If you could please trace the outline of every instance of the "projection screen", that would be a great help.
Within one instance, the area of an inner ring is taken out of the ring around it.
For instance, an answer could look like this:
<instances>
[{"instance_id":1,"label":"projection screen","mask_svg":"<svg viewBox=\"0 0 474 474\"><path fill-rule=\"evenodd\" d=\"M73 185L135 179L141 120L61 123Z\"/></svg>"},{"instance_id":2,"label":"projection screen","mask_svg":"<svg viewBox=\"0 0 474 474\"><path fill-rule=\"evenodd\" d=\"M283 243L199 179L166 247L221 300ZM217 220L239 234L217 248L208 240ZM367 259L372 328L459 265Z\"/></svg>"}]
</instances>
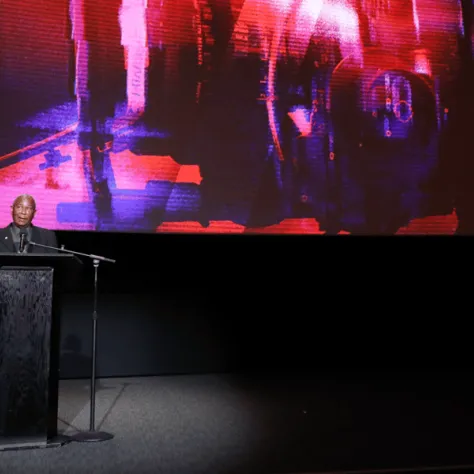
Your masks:
<instances>
[{"instance_id":1,"label":"projection screen","mask_svg":"<svg viewBox=\"0 0 474 474\"><path fill-rule=\"evenodd\" d=\"M50 229L130 232L348 234L454 234L458 221L448 183L454 146L461 140L458 109L463 108L458 85L462 80L464 58L459 44L469 35L459 0L4 0L0 5L0 90L1 100L0 147L0 227L10 224L13 198L27 192L37 200L36 224Z\"/></svg>"}]
</instances>

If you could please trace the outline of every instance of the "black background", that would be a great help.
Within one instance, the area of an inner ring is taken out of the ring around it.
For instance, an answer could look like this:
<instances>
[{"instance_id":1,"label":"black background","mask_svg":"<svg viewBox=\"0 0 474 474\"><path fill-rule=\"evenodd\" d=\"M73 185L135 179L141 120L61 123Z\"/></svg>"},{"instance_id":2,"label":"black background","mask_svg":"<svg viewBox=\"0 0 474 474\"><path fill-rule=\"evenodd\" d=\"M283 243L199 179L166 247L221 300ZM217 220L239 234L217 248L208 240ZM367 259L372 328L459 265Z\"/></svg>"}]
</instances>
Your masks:
<instances>
[{"instance_id":1,"label":"black background","mask_svg":"<svg viewBox=\"0 0 474 474\"><path fill-rule=\"evenodd\" d=\"M116 264L102 263L99 270L99 336L98 367L99 377L262 370L345 370L378 368L387 371L397 368L442 367L470 367L473 359L468 354L469 325L472 311L470 275L472 271L471 237L430 237L270 236L109 234L80 232L58 232L58 241L69 249L116 259ZM62 296L61 378L86 377L90 374L92 298L93 279L92 262L83 258L84 264L77 291Z\"/></svg>"}]
</instances>

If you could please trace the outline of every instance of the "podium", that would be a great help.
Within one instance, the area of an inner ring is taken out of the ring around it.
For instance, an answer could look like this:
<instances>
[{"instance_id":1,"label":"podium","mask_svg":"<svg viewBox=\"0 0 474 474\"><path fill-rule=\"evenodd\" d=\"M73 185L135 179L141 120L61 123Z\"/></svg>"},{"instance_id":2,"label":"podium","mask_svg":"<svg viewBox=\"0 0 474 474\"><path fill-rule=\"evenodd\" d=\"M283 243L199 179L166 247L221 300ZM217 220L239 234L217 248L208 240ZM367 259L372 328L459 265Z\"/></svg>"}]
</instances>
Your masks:
<instances>
[{"instance_id":1,"label":"podium","mask_svg":"<svg viewBox=\"0 0 474 474\"><path fill-rule=\"evenodd\" d=\"M60 323L58 307L58 294L64 290L66 282L79 271L82 263L76 256L67 254L22 254L0 253L0 450L59 446L67 442L67 438L58 436L57 427L59 380L59 337Z\"/></svg>"}]
</instances>

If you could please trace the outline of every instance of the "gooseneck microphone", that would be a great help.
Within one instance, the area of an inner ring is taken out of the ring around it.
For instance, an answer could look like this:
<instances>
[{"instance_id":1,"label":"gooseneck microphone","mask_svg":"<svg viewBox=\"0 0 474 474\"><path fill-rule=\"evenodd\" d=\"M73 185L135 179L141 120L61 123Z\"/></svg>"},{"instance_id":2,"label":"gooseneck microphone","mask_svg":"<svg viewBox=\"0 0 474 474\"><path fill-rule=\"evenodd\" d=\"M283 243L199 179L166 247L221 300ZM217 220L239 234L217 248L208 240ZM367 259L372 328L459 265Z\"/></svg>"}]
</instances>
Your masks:
<instances>
[{"instance_id":1,"label":"gooseneck microphone","mask_svg":"<svg viewBox=\"0 0 474 474\"><path fill-rule=\"evenodd\" d=\"M27 236L25 231L21 231L20 234L19 252L20 254L24 252L26 241L26 236Z\"/></svg>"}]
</instances>

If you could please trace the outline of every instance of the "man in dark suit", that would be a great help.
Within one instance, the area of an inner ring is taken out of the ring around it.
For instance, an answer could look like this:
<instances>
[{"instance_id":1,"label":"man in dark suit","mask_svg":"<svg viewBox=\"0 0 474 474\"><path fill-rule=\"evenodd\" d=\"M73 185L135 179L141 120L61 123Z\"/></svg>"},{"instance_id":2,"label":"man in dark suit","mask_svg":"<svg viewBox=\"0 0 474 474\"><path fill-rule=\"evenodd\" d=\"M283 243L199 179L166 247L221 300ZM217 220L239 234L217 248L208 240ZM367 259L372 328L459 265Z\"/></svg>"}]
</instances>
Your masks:
<instances>
[{"instance_id":1,"label":"man in dark suit","mask_svg":"<svg viewBox=\"0 0 474 474\"><path fill-rule=\"evenodd\" d=\"M0 253L7 252L19 253L20 249L21 234L26 234L25 243L22 253L56 253L56 250L35 246L28 243L33 242L50 247L58 247L55 233L50 230L34 226L32 222L36 213L36 203L33 197L29 195L21 195L16 198L12 206L12 223L0 230Z\"/></svg>"}]
</instances>

